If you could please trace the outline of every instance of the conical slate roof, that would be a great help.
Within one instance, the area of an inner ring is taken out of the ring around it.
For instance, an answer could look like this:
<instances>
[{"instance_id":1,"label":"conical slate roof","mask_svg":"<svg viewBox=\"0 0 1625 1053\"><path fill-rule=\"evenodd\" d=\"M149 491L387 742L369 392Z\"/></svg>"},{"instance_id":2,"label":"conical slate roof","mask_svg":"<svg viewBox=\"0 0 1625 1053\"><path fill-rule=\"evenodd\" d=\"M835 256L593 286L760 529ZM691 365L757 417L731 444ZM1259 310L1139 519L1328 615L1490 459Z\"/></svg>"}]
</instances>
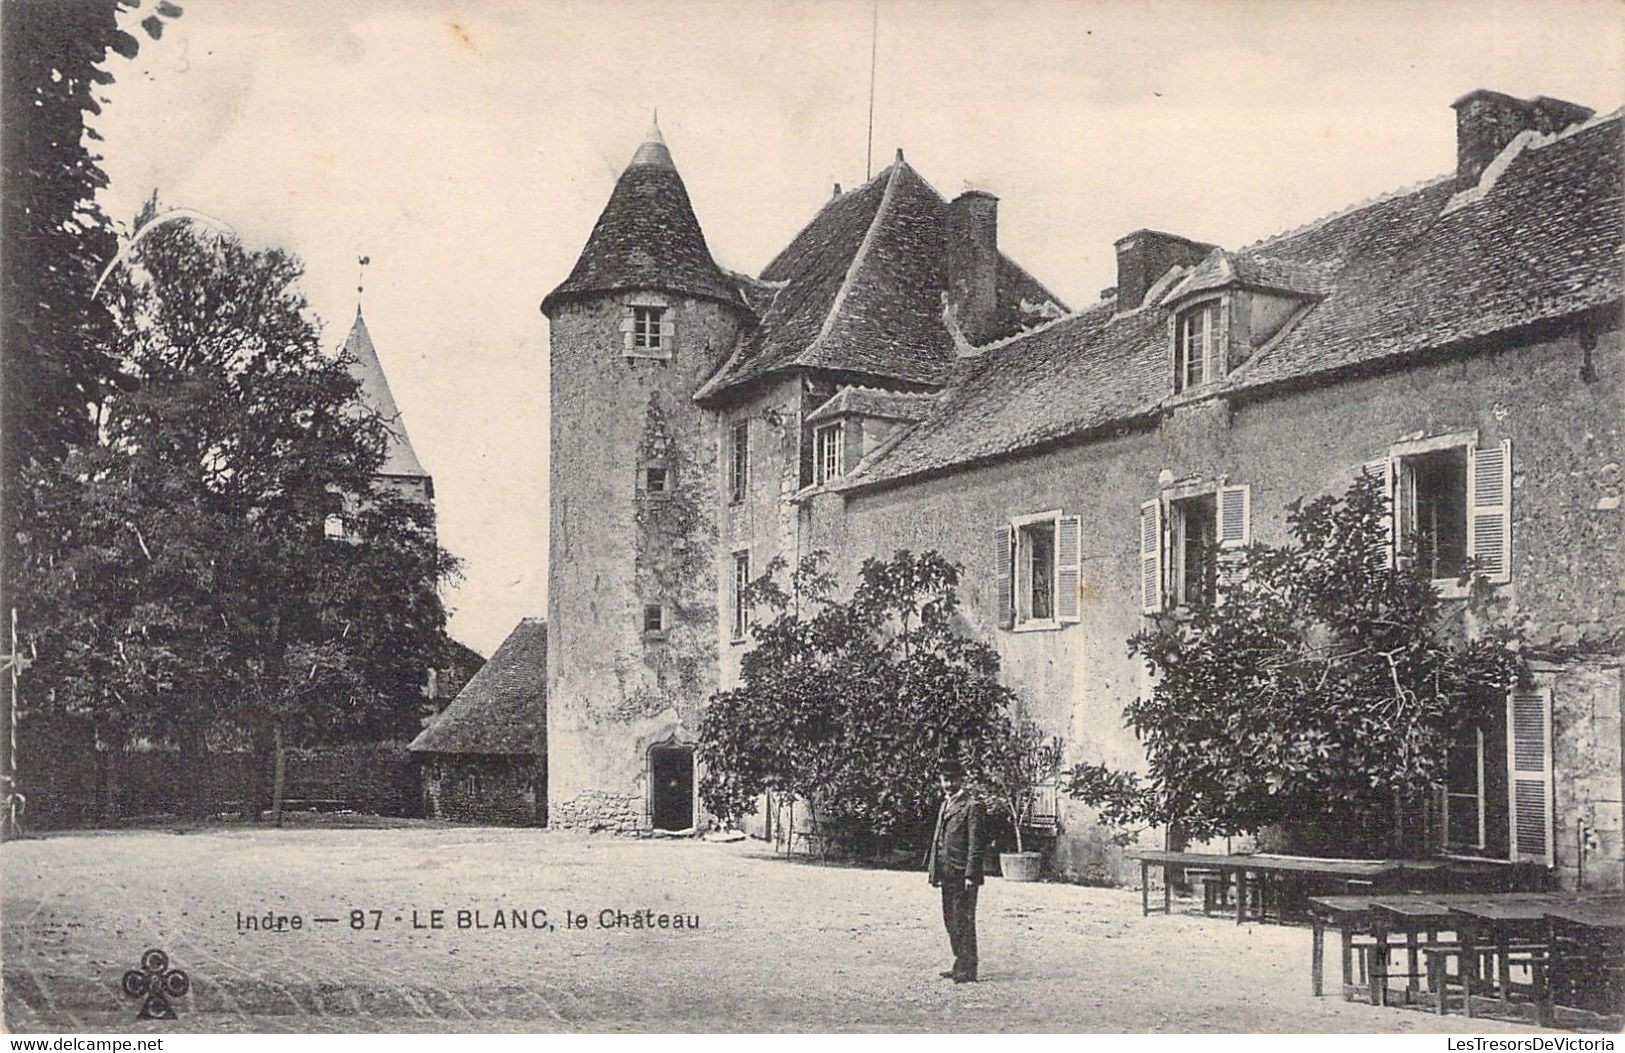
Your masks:
<instances>
[{"instance_id":1,"label":"conical slate roof","mask_svg":"<svg viewBox=\"0 0 1625 1053\"><path fill-rule=\"evenodd\" d=\"M355 321L343 347L350 372L360 382L363 401L386 422L391 436L379 474L406 477L429 477L414 451L362 315L358 305Z\"/></svg>"},{"instance_id":2,"label":"conical slate roof","mask_svg":"<svg viewBox=\"0 0 1625 1053\"><path fill-rule=\"evenodd\" d=\"M655 124L618 181L571 274L541 302L544 314L568 298L637 289L662 291L746 307L737 288L713 260L683 184L659 130Z\"/></svg>"}]
</instances>

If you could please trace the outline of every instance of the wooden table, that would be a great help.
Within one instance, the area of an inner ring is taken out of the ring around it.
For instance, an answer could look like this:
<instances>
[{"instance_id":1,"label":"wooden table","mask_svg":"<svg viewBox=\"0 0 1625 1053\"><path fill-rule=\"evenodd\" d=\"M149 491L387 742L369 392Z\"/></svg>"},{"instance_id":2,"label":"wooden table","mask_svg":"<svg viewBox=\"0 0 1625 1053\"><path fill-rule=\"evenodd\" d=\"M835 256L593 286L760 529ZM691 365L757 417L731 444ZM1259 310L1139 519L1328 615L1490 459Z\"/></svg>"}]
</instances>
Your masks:
<instances>
[{"instance_id":1,"label":"wooden table","mask_svg":"<svg viewBox=\"0 0 1625 1053\"><path fill-rule=\"evenodd\" d=\"M1270 882L1280 883L1295 878L1301 881L1330 880L1345 885L1359 885L1379 891L1386 889L1401 872L1403 864L1398 861L1331 859L1268 854L1228 855L1152 850L1140 850L1129 854L1140 861L1142 880L1142 914L1150 914L1149 868L1160 866L1164 873L1164 912L1171 912L1171 889L1166 879L1167 868L1175 866L1214 870L1235 883L1236 920L1239 925L1246 920L1249 886L1258 892L1258 916L1263 919Z\"/></svg>"},{"instance_id":2,"label":"wooden table","mask_svg":"<svg viewBox=\"0 0 1625 1053\"><path fill-rule=\"evenodd\" d=\"M1548 964L1540 1010L1540 1023L1551 1025L1557 1007L1579 1009L1608 1019L1609 1025L1616 1028L1625 1012L1625 901L1611 896L1551 907L1545 915Z\"/></svg>"},{"instance_id":3,"label":"wooden table","mask_svg":"<svg viewBox=\"0 0 1625 1053\"><path fill-rule=\"evenodd\" d=\"M1454 904L1468 904L1486 899L1482 893L1373 894L1311 897L1309 901L1312 927L1311 987L1315 996L1323 995L1324 951L1325 931L1334 927L1340 932L1343 992L1346 1001L1362 995L1378 1005L1385 999L1388 938L1395 934L1406 935L1411 974L1417 973L1417 953L1424 949L1413 937L1425 935L1430 945L1441 932L1457 933L1460 920L1452 909ZM1369 963L1363 983L1355 985L1353 975L1355 937L1363 935L1373 937L1373 968ZM1507 893L1495 898L1536 897L1536 893ZM1407 989L1415 990L1414 982Z\"/></svg>"},{"instance_id":4,"label":"wooden table","mask_svg":"<svg viewBox=\"0 0 1625 1053\"><path fill-rule=\"evenodd\" d=\"M1353 960L1354 936L1370 930L1371 897L1363 895L1311 897L1309 901L1312 930L1311 986L1313 994L1318 997L1323 994L1323 971L1325 932L1328 926L1334 926L1339 930L1341 938L1341 969L1342 989L1345 1000L1351 1000L1353 992Z\"/></svg>"}]
</instances>

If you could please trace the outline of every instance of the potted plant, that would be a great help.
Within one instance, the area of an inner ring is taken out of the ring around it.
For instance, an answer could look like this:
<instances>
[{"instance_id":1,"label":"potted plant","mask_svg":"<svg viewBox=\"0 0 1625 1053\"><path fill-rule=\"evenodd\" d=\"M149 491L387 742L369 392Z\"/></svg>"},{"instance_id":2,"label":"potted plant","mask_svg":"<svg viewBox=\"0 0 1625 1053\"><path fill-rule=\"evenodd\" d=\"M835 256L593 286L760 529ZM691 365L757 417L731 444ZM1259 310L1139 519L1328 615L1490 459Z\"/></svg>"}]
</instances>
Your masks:
<instances>
[{"instance_id":1,"label":"potted plant","mask_svg":"<svg viewBox=\"0 0 1625 1053\"><path fill-rule=\"evenodd\" d=\"M1031 823L1036 788L1054 781L1058 776L1063 754L1063 741L1058 735L1047 739L1033 721L1023 719L992 744L984 761L983 770L990 791L1008 813L1014 830L1015 853L1000 853L1001 871L1006 879L1014 881L1036 881L1039 876L1041 854L1024 850L1022 830Z\"/></svg>"}]
</instances>

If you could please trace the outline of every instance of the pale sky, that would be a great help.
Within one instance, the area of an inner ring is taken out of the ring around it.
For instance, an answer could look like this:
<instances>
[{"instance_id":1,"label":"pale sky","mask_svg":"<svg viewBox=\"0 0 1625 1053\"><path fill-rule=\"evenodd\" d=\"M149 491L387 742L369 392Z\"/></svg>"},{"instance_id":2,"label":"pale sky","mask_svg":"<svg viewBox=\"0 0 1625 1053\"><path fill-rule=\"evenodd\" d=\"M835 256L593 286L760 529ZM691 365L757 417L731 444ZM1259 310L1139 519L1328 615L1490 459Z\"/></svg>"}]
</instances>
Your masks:
<instances>
[{"instance_id":1,"label":"pale sky","mask_svg":"<svg viewBox=\"0 0 1625 1053\"><path fill-rule=\"evenodd\" d=\"M442 543L465 560L465 582L451 594L453 635L488 655L521 616L546 614L548 337L538 301L566 275L655 108L714 255L723 266L756 273L810 219L837 181L850 188L865 178L871 0L685 2L501 0L184 0L185 13L131 63L115 58L102 132L109 215L127 221L150 192L225 220L252 245L282 245L306 262L306 293L336 348L354 316L357 256L369 255L364 312L418 455L435 479ZM1077 309L1114 282L1112 242L1137 227L1156 227L1233 248L1454 167L1454 99L1477 87L1565 98L1608 113L1625 99L1625 18L1615 2L1117 2L880 0L873 167L884 168L897 150L947 197L971 185L1000 195L1000 246Z\"/></svg>"}]
</instances>

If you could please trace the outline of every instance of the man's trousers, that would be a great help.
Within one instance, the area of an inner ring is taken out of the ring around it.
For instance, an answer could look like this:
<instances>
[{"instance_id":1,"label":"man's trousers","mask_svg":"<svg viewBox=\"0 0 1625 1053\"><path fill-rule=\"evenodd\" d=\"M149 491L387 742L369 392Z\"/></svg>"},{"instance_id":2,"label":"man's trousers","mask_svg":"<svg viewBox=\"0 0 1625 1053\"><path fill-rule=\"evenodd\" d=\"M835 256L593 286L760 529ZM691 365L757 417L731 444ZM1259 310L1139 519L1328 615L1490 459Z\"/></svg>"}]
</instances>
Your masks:
<instances>
[{"instance_id":1,"label":"man's trousers","mask_svg":"<svg viewBox=\"0 0 1625 1053\"><path fill-rule=\"evenodd\" d=\"M954 971L956 975L972 978L977 977L978 961L976 926L976 910L979 885L969 884L962 879L944 879L941 885L943 918L954 957Z\"/></svg>"}]
</instances>

